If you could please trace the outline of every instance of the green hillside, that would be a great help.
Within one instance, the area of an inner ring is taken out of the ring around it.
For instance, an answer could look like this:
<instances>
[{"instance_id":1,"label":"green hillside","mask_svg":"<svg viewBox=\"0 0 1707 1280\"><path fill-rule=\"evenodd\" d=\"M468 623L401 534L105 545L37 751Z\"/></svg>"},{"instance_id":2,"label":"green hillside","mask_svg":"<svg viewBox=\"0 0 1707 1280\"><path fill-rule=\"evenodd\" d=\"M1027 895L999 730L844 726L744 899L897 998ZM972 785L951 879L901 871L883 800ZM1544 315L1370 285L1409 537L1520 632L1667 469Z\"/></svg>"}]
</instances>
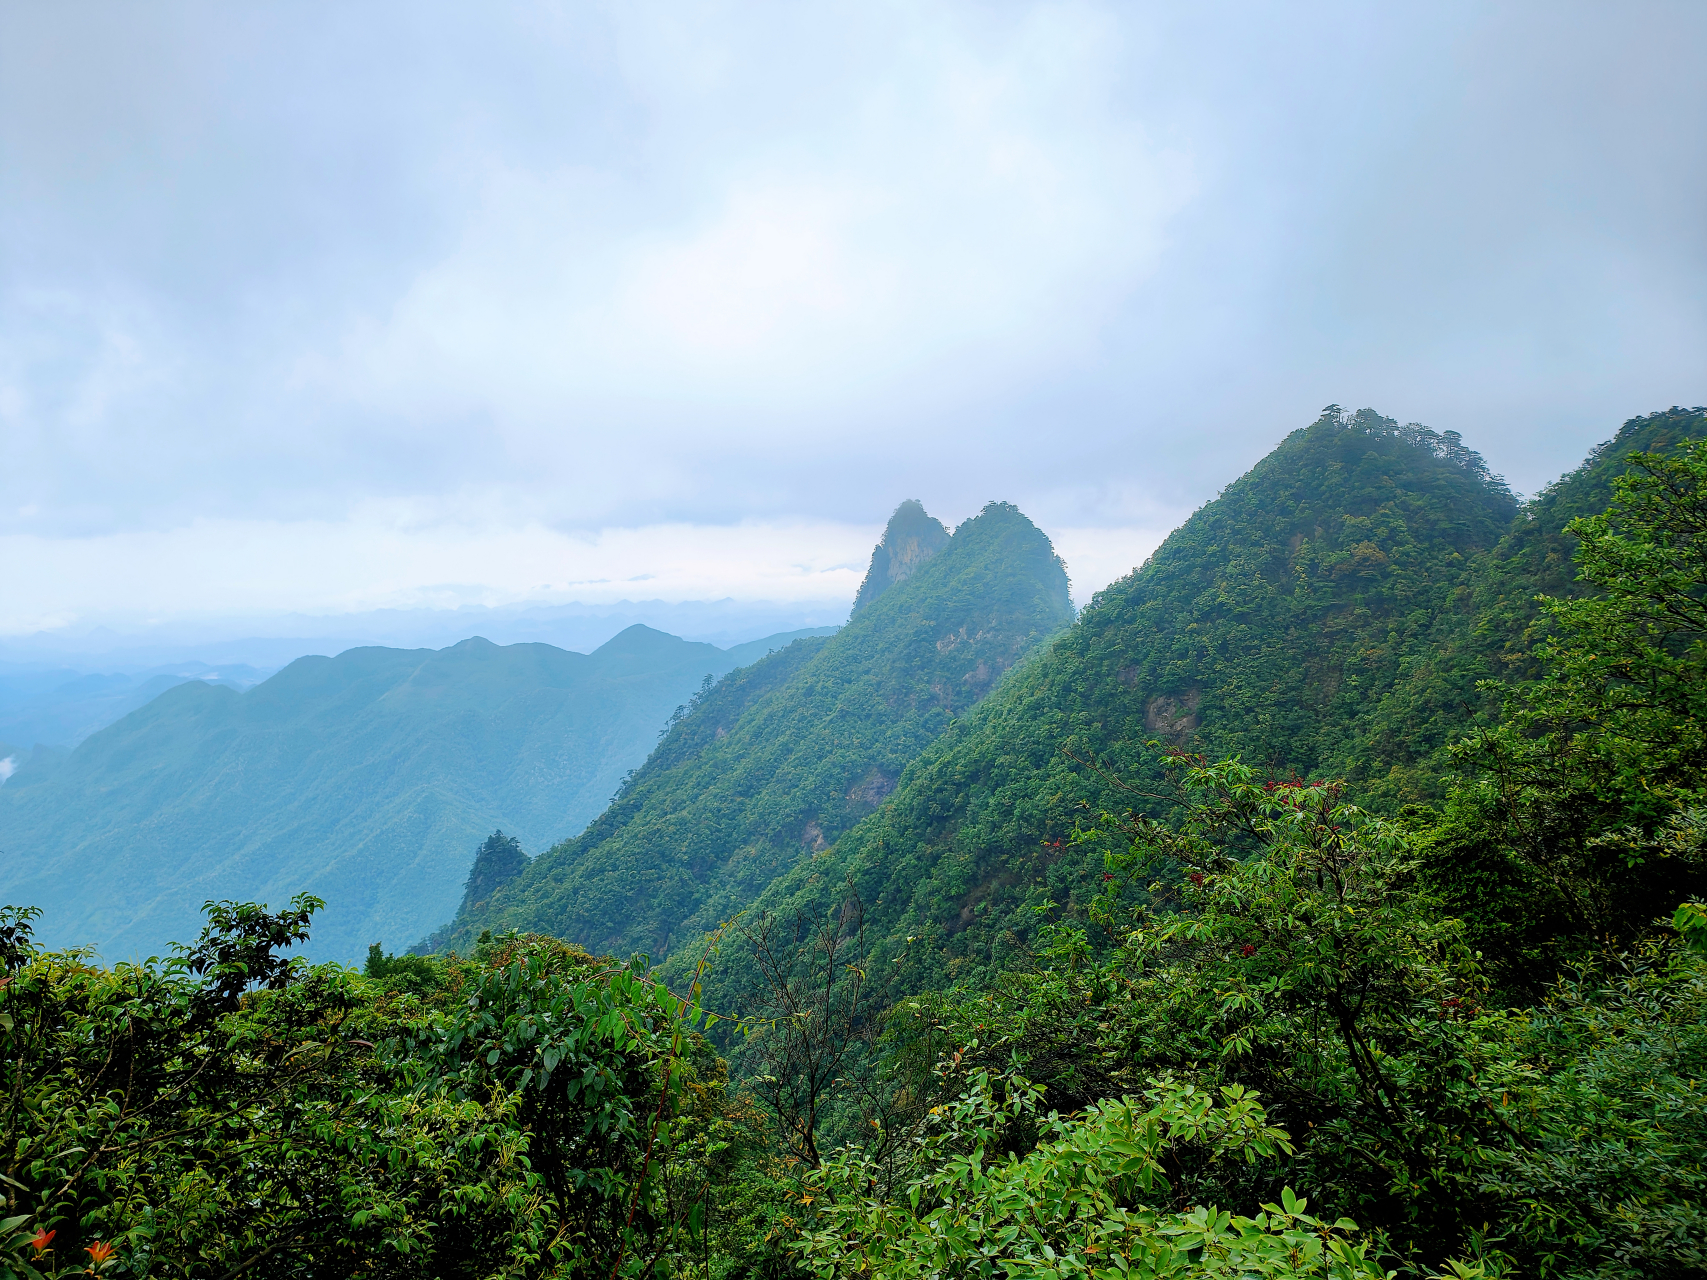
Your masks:
<instances>
[{"instance_id":1,"label":"green hillside","mask_svg":"<svg viewBox=\"0 0 1707 1280\"><path fill-rule=\"evenodd\" d=\"M1707 731L1707 410L1637 418L1581 467L1521 508L1458 438L1337 410L1289 438L1060 635L1066 581L1043 536L999 505L894 573L905 510L873 558L873 593L834 639L801 639L694 696L595 826L534 862L502 829L485 838L465 881L457 951L439 955L369 953L363 970L292 960L325 904L305 893L280 912L226 902L172 959L106 967L38 944L35 912L0 906L0 1160L9 1217L0 1227L0 1275L255 1274L678 1276L916 1279L923 1274L1334 1280L1695 1277L1707 1255ZM504 703L505 671L562 665L548 654L469 645L427 656L362 652L297 672L325 713L237 737L278 757L365 732L389 698L472 735L471 713ZM662 974L537 933L466 934L487 922L679 939ZM782 869L723 942L706 989L685 981L696 928ZM135 778L168 735L98 735L114 778ZM267 761L202 734L214 789L239 787ZM644 633L607 659L613 681L672 651ZM89 769L76 754L28 763L29 787ZM1496 672L1524 678L1497 711L1472 681ZM91 901L125 901L131 887L113 875L82 883ZM160 703L213 721L192 692Z\"/></svg>"},{"instance_id":2,"label":"green hillside","mask_svg":"<svg viewBox=\"0 0 1707 1280\"><path fill-rule=\"evenodd\" d=\"M787 635L726 651L634 626L588 656L536 643L499 647L477 638L441 651L363 648L334 657L305 657L245 693L197 681L177 686L64 755L38 753L0 789L0 900L45 908L41 932L51 942L98 945L110 959L154 952L193 933L204 898L241 898L282 903L298 892L313 892L329 902L314 942L316 956L354 961L375 939L406 944L455 911L476 845L498 826L537 846L585 824L603 808L626 770L643 760L669 714L700 684L793 639Z\"/></svg>"},{"instance_id":3,"label":"green hillside","mask_svg":"<svg viewBox=\"0 0 1707 1280\"><path fill-rule=\"evenodd\" d=\"M1099 594L1067 634L938 740L909 770L889 803L823 854L781 878L756 901L755 910L820 918L856 888L881 971L901 990L921 991L989 972L1014 957L1042 918L1083 908L1102 866L1099 852L1061 846L1088 808L1141 809L1160 803L1111 787L1099 770L1161 784L1147 740L1301 775L1347 777L1379 808L1440 795L1445 743L1499 709L1475 681L1516 674L1536 591L1568 589L1571 571L1565 520L1604 507L1622 456L1704 431L1700 411L1675 411L1635 420L1580 468L1523 508L1458 437L1334 407L1286 441L1173 533L1142 568ZM751 982L738 949L727 950L716 986L724 995Z\"/></svg>"},{"instance_id":4,"label":"green hillside","mask_svg":"<svg viewBox=\"0 0 1707 1280\"><path fill-rule=\"evenodd\" d=\"M976 704L1028 650L1067 624L1072 616L1065 572L1045 537L1014 507L993 503L929 555L929 516L913 502L897 511L866 582L885 581L835 637L798 643L721 681L670 733L609 809L580 836L553 848L431 943L465 950L482 929L512 927L551 934L600 951L666 953L679 939L695 937L741 906L787 868L821 852L886 799L907 763ZM902 547L910 559L906 574L891 575L892 568Z\"/></svg>"}]
</instances>

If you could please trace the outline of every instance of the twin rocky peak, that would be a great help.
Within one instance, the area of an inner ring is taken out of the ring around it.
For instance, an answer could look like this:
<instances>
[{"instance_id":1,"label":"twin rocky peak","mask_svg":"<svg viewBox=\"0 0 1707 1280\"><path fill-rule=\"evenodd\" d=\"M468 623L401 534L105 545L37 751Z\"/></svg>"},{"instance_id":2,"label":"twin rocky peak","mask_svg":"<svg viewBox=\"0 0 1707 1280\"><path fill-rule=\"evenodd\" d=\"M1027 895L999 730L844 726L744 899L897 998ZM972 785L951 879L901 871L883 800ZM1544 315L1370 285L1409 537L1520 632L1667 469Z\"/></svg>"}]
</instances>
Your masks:
<instances>
[{"instance_id":1,"label":"twin rocky peak","mask_svg":"<svg viewBox=\"0 0 1707 1280\"><path fill-rule=\"evenodd\" d=\"M1046 537L1012 505L994 502L951 532L911 499L898 507L878 544L849 620L835 635L804 638L724 677L672 728L607 809L581 834L555 845L494 891L482 874L453 925L435 934L427 945L465 950L485 928L513 928L552 934L599 952L669 955L753 903L779 876L824 850L881 806L898 785L903 771L1029 651L1073 621L1066 572Z\"/></svg>"},{"instance_id":2,"label":"twin rocky peak","mask_svg":"<svg viewBox=\"0 0 1707 1280\"><path fill-rule=\"evenodd\" d=\"M917 499L909 499L900 504L892 516L879 543L874 550L868 572L855 599L850 616L857 615L887 589L909 578L921 565L948 545L951 534L942 523L929 515Z\"/></svg>"}]
</instances>

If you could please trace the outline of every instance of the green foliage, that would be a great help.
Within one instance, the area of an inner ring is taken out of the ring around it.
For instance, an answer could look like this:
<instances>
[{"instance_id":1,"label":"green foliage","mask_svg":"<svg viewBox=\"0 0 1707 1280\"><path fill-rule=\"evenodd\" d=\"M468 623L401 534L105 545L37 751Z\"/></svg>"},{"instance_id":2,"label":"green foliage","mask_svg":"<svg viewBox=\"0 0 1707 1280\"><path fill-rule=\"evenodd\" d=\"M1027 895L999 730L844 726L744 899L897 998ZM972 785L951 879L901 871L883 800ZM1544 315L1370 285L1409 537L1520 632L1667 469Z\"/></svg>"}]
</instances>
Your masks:
<instances>
[{"instance_id":1,"label":"green foliage","mask_svg":"<svg viewBox=\"0 0 1707 1280\"><path fill-rule=\"evenodd\" d=\"M1044 539L1011 508L990 507L935 555L893 522L873 597L834 641L797 644L693 697L599 824L532 864L500 833L482 846L456 929L464 954L393 957L374 944L365 975L289 961L317 905L212 904L201 942L167 960L107 970L33 944L28 913L0 913L6 1111L0 1253L11 1273L418 1275L1223 1276L1686 1277L1707 1272L1707 943L1704 697L1707 650L1699 410L1642 418L1511 521L1511 497L1456 437L1335 410L1281 447L981 702L982 692L1063 616L1065 583ZM667 948L681 998L645 969L497 925L552 923L577 936ZM715 1007L744 1015L730 1052L757 1096L732 1088L698 998L712 957ZM678 937L757 895L735 926L690 948Z\"/></svg>"},{"instance_id":2,"label":"green foliage","mask_svg":"<svg viewBox=\"0 0 1707 1280\"><path fill-rule=\"evenodd\" d=\"M1523 1139L1487 1149L1481 1188L1497 1207L1502 1246L1535 1274L1634 1280L1639 1277L1700 1275L1707 1267L1707 1088L1707 966L1698 954L1680 953L1666 940L1654 939L1623 955L1599 957L1558 983L1534 1011L1507 1017L1502 1051L1515 1068L1511 1091L1500 1110Z\"/></svg>"},{"instance_id":3,"label":"green foliage","mask_svg":"<svg viewBox=\"0 0 1707 1280\"><path fill-rule=\"evenodd\" d=\"M1545 678L1517 691L1514 729L1564 740L1555 750L1590 763L1608 776L1596 781L1626 813L1644 806L1662 811L1677 792L1685 802L1698 795L1707 749L1702 723L1707 711L1707 442L1691 441L1670 456L1640 453L1628 457L1630 472L1615 481L1612 507L1603 513L1573 520L1567 530L1577 537L1578 578L1596 588L1592 596L1544 601L1555 628L1536 655L1546 668Z\"/></svg>"},{"instance_id":4,"label":"green foliage","mask_svg":"<svg viewBox=\"0 0 1707 1280\"><path fill-rule=\"evenodd\" d=\"M1003 1134L1037 1105L1043 1091L1012 1074L998 1081L981 1072L959 1098L935 1109L902 1174L905 1191L893 1198L874 1193L886 1175L867 1158L845 1150L809 1177L808 1185L825 1200L796 1247L812 1274L830 1280L847 1275L880 1278L986 1276L1123 1280L1129 1276L1277 1276L1385 1277L1348 1220L1330 1224L1312 1217L1290 1188L1252 1219L1209 1206L1157 1209L1173 1199L1164 1169L1194 1147L1206 1161L1263 1159L1291 1149L1285 1134L1269 1125L1255 1098L1236 1086L1224 1090L1221 1105L1190 1085L1156 1080L1142 1097L1105 1102L1070 1120L1052 1112L1040 1121L1041 1139L1023 1156L1001 1150Z\"/></svg>"},{"instance_id":5,"label":"green foliage","mask_svg":"<svg viewBox=\"0 0 1707 1280\"><path fill-rule=\"evenodd\" d=\"M1674 915L1673 926L1689 947L1699 953L1707 954L1707 906L1697 903L1687 902L1679 905Z\"/></svg>"},{"instance_id":6,"label":"green foliage","mask_svg":"<svg viewBox=\"0 0 1707 1280\"><path fill-rule=\"evenodd\" d=\"M887 804L846 834L826 855L785 872L753 902L755 910L825 919L850 878L865 906L874 963L897 994L981 982L1023 960L1043 921L1084 918L1103 873L1098 853L1068 840L1083 812L1136 808L1163 818L1171 801L1136 798L1107 781L1113 775L1160 794L1160 770L1141 744L1155 739L1215 757L1235 755L1278 776L1345 778L1362 803L1395 817L1405 803L1443 803L1455 765L1446 748L1469 729L1498 724L1501 698L1478 683L1538 672L1530 647L1547 621L1534 601L1536 590L1573 591L1568 519L1603 509L1631 451L1668 451L1703 432L1707 414L1678 410L1633 420L1582 467L1521 509L1460 441L1363 412L1334 411L1288 440L1173 533L1143 568L1100 593L1075 626L928 747ZM1503 876L1485 841L1459 861L1492 899L1520 901L1528 889ZM754 982L739 955L725 955L710 989L719 1002ZM1488 832L1480 818L1463 830Z\"/></svg>"},{"instance_id":7,"label":"green foliage","mask_svg":"<svg viewBox=\"0 0 1707 1280\"><path fill-rule=\"evenodd\" d=\"M1287 441L1172 534L1141 569L1100 593L1072 628L925 751L888 804L845 835L828 854L787 872L756 901L755 909L823 918L851 877L866 907L874 959L898 993L979 981L1023 957L1046 901L1081 918L1099 883L1100 859L1064 844L1080 814L1133 803L1084 760L1153 788L1159 776L1140 744L1154 738L1309 775L1330 769L1370 786L1421 768L1464 722L1463 698L1493 669L1468 661L1443 672L1436 662L1443 630L1472 625L1462 585L1472 565L1511 525L1514 501L1460 442L1364 412L1347 417L1334 411ZM712 980L718 998L752 983L738 956L727 956ZM1410 690L1398 711L1389 704L1398 689Z\"/></svg>"},{"instance_id":8,"label":"green foliage","mask_svg":"<svg viewBox=\"0 0 1707 1280\"><path fill-rule=\"evenodd\" d=\"M1442 913L1414 876L1423 833L1355 810L1333 785L1261 784L1245 766L1177 757L1187 812L1177 825L1107 816L1082 842L1107 845L1105 891L1092 912L1119 941L1111 952L1093 950L1083 929L1052 926L1035 965L1009 973L991 988L905 1002L893 1031L901 1077L922 1092L917 1041L978 1071L1015 1063L1055 1109L1085 1110L1167 1072L1208 1092L1236 1086L1262 1093L1270 1111L1298 1140L1288 1159L1246 1166L1180 1157L1170 1166L1187 1204L1273 1197L1282 1181L1313 1188L1332 1214L1347 1214L1377 1233L1384 1257L1417 1273L1466 1256L1495 1271L1582 1276L1689 1275L1707 1254L1707 1218L1702 1211L1707 1035L1703 957L1658 937L1631 953L1600 956L1551 989L1535 1010L1493 1008L1460 923ZM1130 886L1153 874L1149 893L1135 898Z\"/></svg>"},{"instance_id":9,"label":"green foliage","mask_svg":"<svg viewBox=\"0 0 1707 1280\"><path fill-rule=\"evenodd\" d=\"M284 914L245 904L208 904L212 919L198 944L164 960L101 969L80 952L44 952L30 938L31 912L0 911L7 974L0 988L0 1191L0 1266L21 1277L74 1275L88 1266L112 1275L637 1276L667 1271L710 1248L710 1216L763 1144L752 1111L727 1097L722 1069L693 1029L701 1014L631 965L614 964L547 940L501 937L473 956L443 962L440 987L426 1000L331 965L310 969L278 953L302 940L314 902L301 898ZM740 1217L718 1237L752 1253Z\"/></svg>"},{"instance_id":10,"label":"green foliage","mask_svg":"<svg viewBox=\"0 0 1707 1280\"><path fill-rule=\"evenodd\" d=\"M665 716L710 672L720 674L762 656L787 636L726 651L634 626L589 656L539 644L497 646L476 638L441 651L361 648L332 657L304 657L245 693L196 681L175 688L88 739L50 770L26 762L0 792L0 897L44 908L39 936L55 944L90 944L109 956L149 955L197 931L196 905L206 897L279 900L304 889L326 900L313 943L314 958L357 964L374 937L410 943L453 915L471 851L498 824L539 848L597 816L626 770L644 759Z\"/></svg>"},{"instance_id":11,"label":"green foliage","mask_svg":"<svg viewBox=\"0 0 1707 1280\"><path fill-rule=\"evenodd\" d=\"M606 812L580 836L556 846L493 895L488 907L459 918L447 941L462 948L483 928L510 927L547 932L601 950L665 955L744 907L781 872L816 855L884 802L911 761L990 690L1013 664L1072 619L1065 572L1045 537L1015 508L993 503L960 527L946 546L868 604L833 638L794 645L721 681L675 726Z\"/></svg>"},{"instance_id":12,"label":"green foliage","mask_svg":"<svg viewBox=\"0 0 1707 1280\"><path fill-rule=\"evenodd\" d=\"M1614 480L1609 510L1572 521L1579 578L1594 594L1541 600L1551 630L1538 648L1539 678L1505 689L1508 721L1471 735L1455 752L1472 775L1456 785L1434 839L1427 874L1471 925L1505 984L1532 993L1574 956L1611 938L1628 947L1685 899L1707 891L1707 816L1700 807L1707 750L1701 727L1707 696L1707 446L1686 440L1675 452L1630 454L1628 473Z\"/></svg>"},{"instance_id":13,"label":"green foliage","mask_svg":"<svg viewBox=\"0 0 1707 1280\"><path fill-rule=\"evenodd\" d=\"M370 945L364 968L364 976L389 990L404 992L419 996L427 995L443 986L446 978L444 963L437 958L405 954L401 956L385 953L381 943L376 942Z\"/></svg>"},{"instance_id":14,"label":"green foliage","mask_svg":"<svg viewBox=\"0 0 1707 1280\"><path fill-rule=\"evenodd\" d=\"M1263 782L1245 765L1175 755L1184 819L1176 825L1104 814L1100 827L1080 833L1081 844L1106 847L1104 890L1090 910L1118 944L1108 959L1095 959L1079 930L1058 926L1048 934L1050 966L952 1014L956 1040L982 1039L985 1054L1019 1053L1026 1073L1061 1082L1059 1107L1131 1090L1156 1071L1172 1071L1212 1089L1235 1083L1262 1093L1292 1131L1310 1135L1290 1175L1328 1198L1331 1209L1380 1228L1402 1255L1431 1251L1436 1259L1460 1251L1478 1204L1473 1143L1500 1133L1474 1029L1484 987L1456 922L1439 916L1410 883L1409 849L1399 827L1349 805L1338 785ZM1194 1195L1272 1194L1277 1188L1244 1179L1194 1188ZM1035 1026L1067 1011L1070 1021L1043 1034ZM1054 1061L1032 1062L1033 1048L1050 1048Z\"/></svg>"},{"instance_id":15,"label":"green foliage","mask_svg":"<svg viewBox=\"0 0 1707 1280\"><path fill-rule=\"evenodd\" d=\"M500 829L486 839L478 849L465 886L461 911L478 910L500 887L525 871L530 860L515 837L506 835Z\"/></svg>"}]
</instances>

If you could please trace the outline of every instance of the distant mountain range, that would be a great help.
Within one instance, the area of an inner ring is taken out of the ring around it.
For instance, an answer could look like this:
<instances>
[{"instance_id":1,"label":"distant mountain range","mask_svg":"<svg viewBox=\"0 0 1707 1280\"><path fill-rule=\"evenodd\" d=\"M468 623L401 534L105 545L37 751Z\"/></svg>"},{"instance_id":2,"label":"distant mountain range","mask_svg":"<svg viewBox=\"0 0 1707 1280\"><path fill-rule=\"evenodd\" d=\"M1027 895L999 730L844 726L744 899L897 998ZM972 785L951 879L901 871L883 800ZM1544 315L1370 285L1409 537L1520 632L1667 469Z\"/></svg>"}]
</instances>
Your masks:
<instances>
[{"instance_id":1,"label":"distant mountain range","mask_svg":"<svg viewBox=\"0 0 1707 1280\"><path fill-rule=\"evenodd\" d=\"M202 898L243 897L279 903L303 889L327 898L313 952L352 961L369 945L465 950L488 928L546 932L603 951L647 951L679 978L709 929L736 911L822 921L858 892L875 968L897 992L981 979L1022 957L1040 921L1077 915L1101 878L1100 853L1072 847L1074 823L1100 808L1164 807L1153 745L1242 758L1281 775L1346 777L1363 803L1392 812L1440 798L1449 741L1499 712L1479 681L1531 674L1537 594L1575 591L1567 520L1603 508L1628 453L1707 435L1707 413L1678 409L1639 418L1535 499L1521 504L1458 436L1335 407L1289 437L1074 619L1064 570L1048 541L1017 509L997 502L952 533L910 501L889 522L848 625L722 649L634 626L590 655L473 640L439 651L366 648L297 662L245 693L197 680L169 690L65 754L34 753L0 789L0 899L45 906L44 938L97 944L113 959L191 934ZM735 948L710 976L716 1000L751 981Z\"/></svg>"},{"instance_id":2,"label":"distant mountain range","mask_svg":"<svg viewBox=\"0 0 1707 1280\"><path fill-rule=\"evenodd\" d=\"M197 679L175 685L66 753L44 750L28 754L0 789L0 900L44 908L40 937L56 945L94 945L110 960L162 951L169 941L194 938L203 899L245 898L281 905L295 892L313 892L329 903L315 925L314 956L355 961L373 940L404 946L452 916L476 847L497 827L538 848L576 832L604 808L626 773L646 759L668 717L703 684L821 630L789 633L727 649L685 641L637 624L588 655L534 643L501 647L476 638L442 650L354 649L332 657L303 657L247 692Z\"/></svg>"},{"instance_id":3,"label":"distant mountain range","mask_svg":"<svg viewBox=\"0 0 1707 1280\"><path fill-rule=\"evenodd\" d=\"M217 667L196 660L133 673L90 673L64 668L28 669L0 672L0 759L15 759L42 745L70 750L93 733L144 705L169 688L193 680L245 689L259 683L268 673L242 663Z\"/></svg>"},{"instance_id":4,"label":"distant mountain range","mask_svg":"<svg viewBox=\"0 0 1707 1280\"><path fill-rule=\"evenodd\" d=\"M26 676L52 668L77 674L158 671L200 661L211 669L241 664L272 671L305 654L334 654L357 647L444 648L476 634L499 644L540 643L587 653L636 623L687 639L728 648L754 637L838 624L846 615L846 604L828 600L778 601L720 599L676 601L626 599L599 603L523 601L507 605L381 609L325 616L298 614L200 617L187 623L114 623L0 638L0 681L13 672Z\"/></svg>"}]
</instances>

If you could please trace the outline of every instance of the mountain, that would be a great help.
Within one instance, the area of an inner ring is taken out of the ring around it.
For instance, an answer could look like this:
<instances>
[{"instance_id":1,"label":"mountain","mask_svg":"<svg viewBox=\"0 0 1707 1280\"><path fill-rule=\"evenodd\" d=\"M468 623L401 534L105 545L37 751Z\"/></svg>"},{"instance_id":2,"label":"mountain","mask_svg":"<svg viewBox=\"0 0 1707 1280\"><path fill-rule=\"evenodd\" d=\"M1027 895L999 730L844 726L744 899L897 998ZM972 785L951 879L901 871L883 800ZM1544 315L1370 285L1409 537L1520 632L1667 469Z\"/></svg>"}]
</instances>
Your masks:
<instances>
[{"instance_id":1,"label":"mountain","mask_svg":"<svg viewBox=\"0 0 1707 1280\"><path fill-rule=\"evenodd\" d=\"M907 500L900 504L888 523L881 541L874 550L868 572L855 599L851 613L856 615L886 590L909 577L921 565L949 543L950 532L936 519L928 515L919 500Z\"/></svg>"},{"instance_id":2,"label":"mountain","mask_svg":"<svg viewBox=\"0 0 1707 1280\"><path fill-rule=\"evenodd\" d=\"M303 657L245 693L199 681L179 684L66 753L36 752L0 789L0 901L43 907L41 937L55 944L93 944L110 958L161 951L169 941L194 938L203 899L256 899L280 906L296 892L313 892L329 904L315 922L314 956L353 961L376 939L406 944L455 911L475 847L498 826L537 846L585 824L603 808L626 770L643 761L672 709L687 701L695 687L800 637L788 634L722 651L636 625L588 655L532 643L501 647L476 638L442 650L353 649L334 657Z\"/></svg>"},{"instance_id":3,"label":"mountain","mask_svg":"<svg viewBox=\"0 0 1707 1280\"><path fill-rule=\"evenodd\" d=\"M259 683L266 673L244 664L228 664L219 668L197 661L190 661L136 673L89 673L66 670L27 671L0 676L0 742L72 748L93 733L147 703L167 689L194 679L244 689ZM11 754L10 750L0 750L0 757Z\"/></svg>"},{"instance_id":4,"label":"mountain","mask_svg":"<svg viewBox=\"0 0 1707 1280\"><path fill-rule=\"evenodd\" d=\"M1523 507L1457 436L1336 407L1295 433L1170 536L1142 568L1098 594L1069 631L920 754L888 802L818 857L789 871L758 896L752 910L823 920L845 900L850 882L861 898L875 968L902 990L926 990L991 971L1019 955L1039 920L1079 911L1101 871L1101 851L1071 846L1075 821L1097 809L1166 811L1150 741L1218 757L1235 754L1283 774L1348 777L1366 802L1388 807L1439 795L1444 744L1498 707L1476 680L1525 673L1517 659L1538 591L1570 589L1568 518L1603 508L1628 452L1707 433L1702 412L1677 410L1633 421L1578 470ZM711 984L714 1002L753 979L737 949L727 949ZM698 949L688 947L673 964L678 971ZM1137 786L1136 793L1112 785L1109 774Z\"/></svg>"},{"instance_id":5,"label":"mountain","mask_svg":"<svg viewBox=\"0 0 1707 1280\"><path fill-rule=\"evenodd\" d=\"M584 833L549 850L428 945L465 950L482 929L510 927L549 933L599 951L666 953L679 939L692 939L744 904L787 868L813 858L886 800L907 764L996 687L1003 674L1072 619L1065 571L1045 536L1014 507L994 502L949 536L912 501L898 509L875 555L867 584L880 584L833 638L799 642L723 679L677 724L613 803Z\"/></svg>"}]
</instances>

